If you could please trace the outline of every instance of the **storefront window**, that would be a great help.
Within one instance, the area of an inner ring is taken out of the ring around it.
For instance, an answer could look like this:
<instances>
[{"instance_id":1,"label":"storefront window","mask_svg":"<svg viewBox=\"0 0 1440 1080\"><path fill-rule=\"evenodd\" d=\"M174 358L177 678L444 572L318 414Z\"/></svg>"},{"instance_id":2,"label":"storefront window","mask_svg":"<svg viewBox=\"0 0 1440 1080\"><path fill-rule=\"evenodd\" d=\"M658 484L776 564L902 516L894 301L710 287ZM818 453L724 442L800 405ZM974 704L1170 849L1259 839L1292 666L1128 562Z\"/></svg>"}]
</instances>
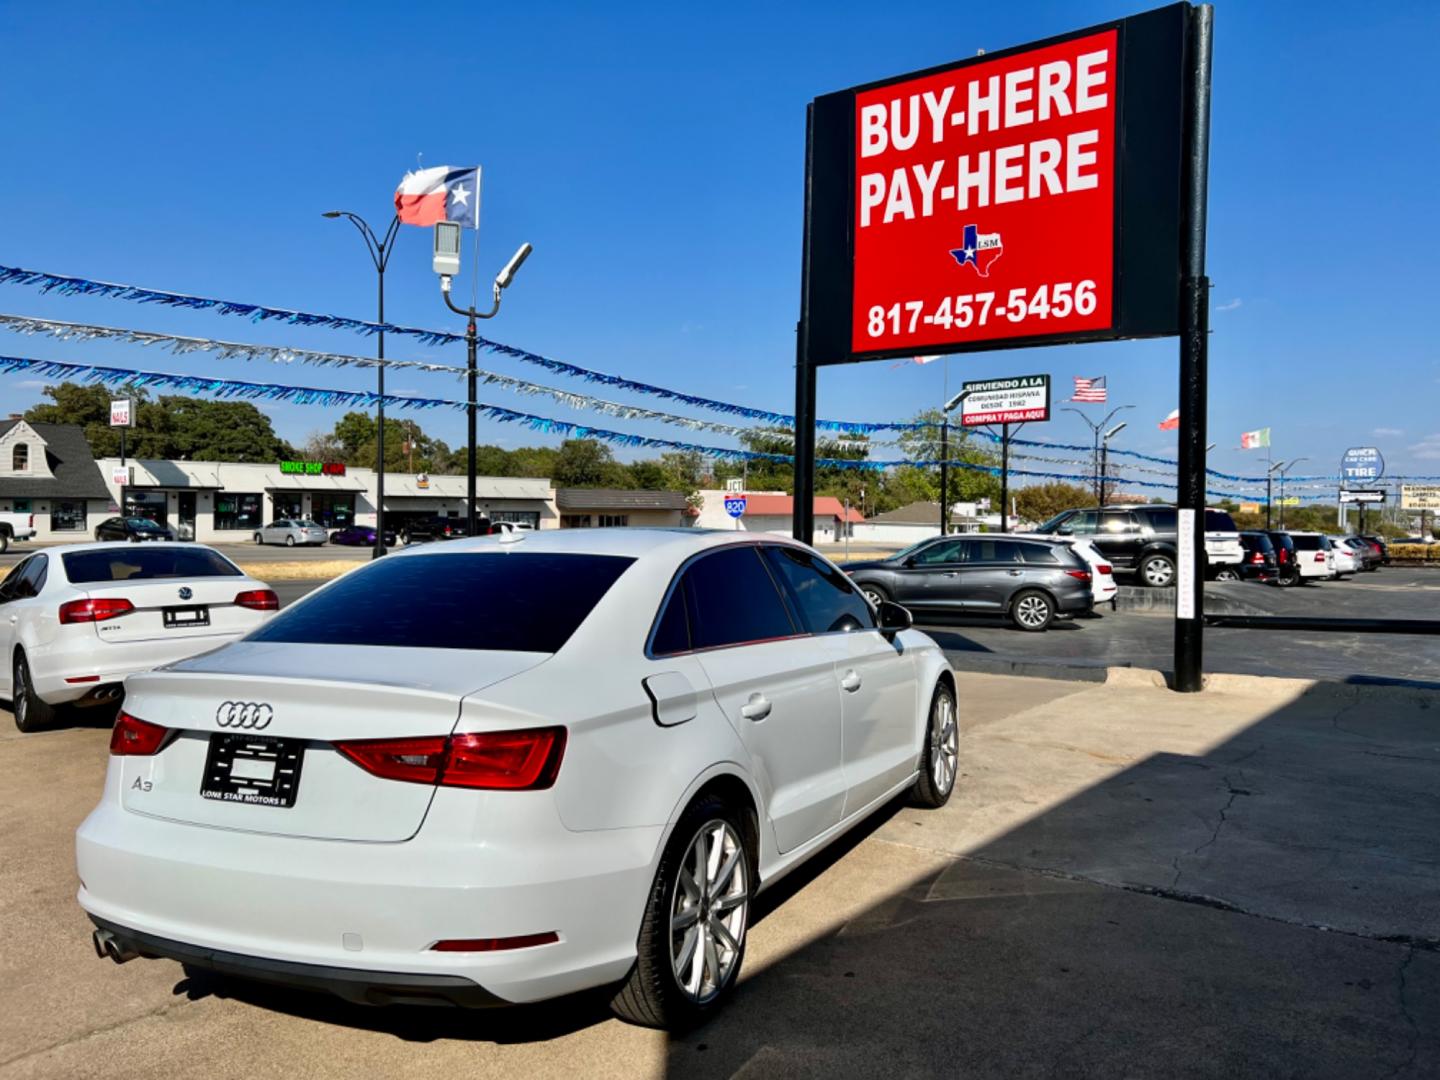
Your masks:
<instances>
[{"instance_id":1,"label":"storefront window","mask_svg":"<svg viewBox=\"0 0 1440 1080\"><path fill-rule=\"evenodd\" d=\"M216 495L214 518L214 526L216 530L252 530L258 528L262 523L263 496L258 493L233 493L223 492Z\"/></svg>"},{"instance_id":2,"label":"storefront window","mask_svg":"<svg viewBox=\"0 0 1440 1080\"><path fill-rule=\"evenodd\" d=\"M28 513L33 512L31 499L15 499L13 502L13 510L17 513Z\"/></svg>"},{"instance_id":3,"label":"storefront window","mask_svg":"<svg viewBox=\"0 0 1440 1080\"><path fill-rule=\"evenodd\" d=\"M317 493L312 496L312 517L318 522L328 528L344 528L354 523L356 496L352 493Z\"/></svg>"},{"instance_id":4,"label":"storefront window","mask_svg":"<svg viewBox=\"0 0 1440 1080\"><path fill-rule=\"evenodd\" d=\"M587 514L567 514L562 516L561 523L562 528L587 528L592 526L591 516Z\"/></svg>"},{"instance_id":5,"label":"storefront window","mask_svg":"<svg viewBox=\"0 0 1440 1080\"><path fill-rule=\"evenodd\" d=\"M601 514L599 517L599 527L623 527L628 526L628 515L613 515Z\"/></svg>"},{"instance_id":6,"label":"storefront window","mask_svg":"<svg viewBox=\"0 0 1440 1080\"><path fill-rule=\"evenodd\" d=\"M86 527L86 503L82 500L75 501L57 501L52 503L51 520L52 531L84 531Z\"/></svg>"},{"instance_id":7,"label":"storefront window","mask_svg":"<svg viewBox=\"0 0 1440 1080\"><path fill-rule=\"evenodd\" d=\"M127 488L125 495L125 516L144 518L163 525L167 523L168 495L162 491L143 491Z\"/></svg>"},{"instance_id":8,"label":"storefront window","mask_svg":"<svg viewBox=\"0 0 1440 1080\"><path fill-rule=\"evenodd\" d=\"M298 492L276 492L271 495L274 508L273 519L293 519L305 516L303 510L303 496Z\"/></svg>"}]
</instances>

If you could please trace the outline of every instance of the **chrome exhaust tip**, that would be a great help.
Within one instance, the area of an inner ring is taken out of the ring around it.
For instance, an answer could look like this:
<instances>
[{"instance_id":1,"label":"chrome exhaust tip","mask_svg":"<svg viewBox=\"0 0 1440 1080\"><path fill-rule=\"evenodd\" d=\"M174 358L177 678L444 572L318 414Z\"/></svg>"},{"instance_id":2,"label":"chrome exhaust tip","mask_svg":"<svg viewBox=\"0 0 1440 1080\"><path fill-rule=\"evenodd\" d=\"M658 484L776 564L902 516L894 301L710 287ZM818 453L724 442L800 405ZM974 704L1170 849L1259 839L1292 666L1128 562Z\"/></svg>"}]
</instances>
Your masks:
<instances>
[{"instance_id":1,"label":"chrome exhaust tip","mask_svg":"<svg viewBox=\"0 0 1440 1080\"><path fill-rule=\"evenodd\" d=\"M108 958L118 964L122 964L136 958L140 955L138 951L121 942L112 931L104 929L97 929L93 932L92 940L97 956L102 959Z\"/></svg>"}]
</instances>

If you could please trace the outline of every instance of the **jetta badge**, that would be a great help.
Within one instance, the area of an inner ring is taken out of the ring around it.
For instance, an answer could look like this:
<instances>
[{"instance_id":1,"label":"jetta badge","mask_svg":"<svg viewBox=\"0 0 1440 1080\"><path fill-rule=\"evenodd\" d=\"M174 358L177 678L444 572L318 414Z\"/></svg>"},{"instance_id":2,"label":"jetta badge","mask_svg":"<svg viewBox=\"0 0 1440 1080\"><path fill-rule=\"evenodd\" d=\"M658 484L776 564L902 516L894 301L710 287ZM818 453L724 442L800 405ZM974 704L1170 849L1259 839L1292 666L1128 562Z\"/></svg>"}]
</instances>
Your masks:
<instances>
[{"instance_id":1,"label":"jetta badge","mask_svg":"<svg viewBox=\"0 0 1440 1080\"><path fill-rule=\"evenodd\" d=\"M226 701L219 706L216 713L216 722L221 727L235 728L249 730L260 730L268 727L273 718L273 709L268 703Z\"/></svg>"},{"instance_id":2,"label":"jetta badge","mask_svg":"<svg viewBox=\"0 0 1440 1080\"><path fill-rule=\"evenodd\" d=\"M179 598L183 600L188 600L192 598L193 592L191 588L187 586L181 586L178 591Z\"/></svg>"}]
</instances>

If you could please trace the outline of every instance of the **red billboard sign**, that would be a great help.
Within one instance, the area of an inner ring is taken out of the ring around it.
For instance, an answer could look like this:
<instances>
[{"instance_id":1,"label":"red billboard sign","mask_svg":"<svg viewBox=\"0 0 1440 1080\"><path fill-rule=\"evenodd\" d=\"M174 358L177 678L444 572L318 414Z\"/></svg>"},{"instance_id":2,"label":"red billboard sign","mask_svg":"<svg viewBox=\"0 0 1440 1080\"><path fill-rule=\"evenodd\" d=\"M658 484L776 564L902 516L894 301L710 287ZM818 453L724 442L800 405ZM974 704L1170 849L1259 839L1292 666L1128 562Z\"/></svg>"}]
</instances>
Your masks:
<instances>
[{"instance_id":1,"label":"red billboard sign","mask_svg":"<svg viewBox=\"0 0 1440 1080\"><path fill-rule=\"evenodd\" d=\"M918 348L1070 330L1108 329L1112 326L1117 32L1112 30L857 93L854 277L851 344L854 351Z\"/></svg>"},{"instance_id":2,"label":"red billboard sign","mask_svg":"<svg viewBox=\"0 0 1440 1080\"><path fill-rule=\"evenodd\" d=\"M813 102L810 123L806 290L809 358L817 364L903 355L1177 333L1178 329L1184 4L1066 36L828 95Z\"/></svg>"}]
</instances>

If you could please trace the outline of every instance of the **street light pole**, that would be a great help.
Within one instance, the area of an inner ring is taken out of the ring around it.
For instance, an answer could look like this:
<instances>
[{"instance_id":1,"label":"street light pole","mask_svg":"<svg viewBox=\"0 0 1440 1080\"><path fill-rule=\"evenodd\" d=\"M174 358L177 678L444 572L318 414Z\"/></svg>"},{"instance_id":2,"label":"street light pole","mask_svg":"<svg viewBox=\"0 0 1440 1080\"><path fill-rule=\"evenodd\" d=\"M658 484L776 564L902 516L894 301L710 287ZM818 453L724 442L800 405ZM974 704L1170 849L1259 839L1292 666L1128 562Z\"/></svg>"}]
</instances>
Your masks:
<instances>
[{"instance_id":1,"label":"street light pole","mask_svg":"<svg viewBox=\"0 0 1440 1080\"><path fill-rule=\"evenodd\" d=\"M1111 438L1127 426L1127 422L1123 421L1104 433L1100 440L1101 453L1100 474L1100 494L1099 505L1103 508L1106 502L1105 484L1108 473L1108 444Z\"/></svg>"},{"instance_id":2,"label":"street light pole","mask_svg":"<svg viewBox=\"0 0 1440 1080\"><path fill-rule=\"evenodd\" d=\"M943 404L942 409L941 440L941 465L940 518L941 536L947 535L950 522L949 501L949 413L971 394L969 390L962 390Z\"/></svg>"},{"instance_id":3,"label":"street light pole","mask_svg":"<svg viewBox=\"0 0 1440 1080\"><path fill-rule=\"evenodd\" d=\"M1121 405L1112 410L1100 421L1096 422L1080 410L1066 407L1061 411L1068 411L1077 415L1091 427L1094 438L1094 449L1092 455L1092 473L1099 472L1101 464L1101 432L1113 417L1123 410L1135 408L1133 405ZM1096 482L1096 495L1098 504L1104 506L1103 476L1091 476Z\"/></svg>"},{"instance_id":4,"label":"street light pole","mask_svg":"<svg viewBox=\"0 0 1440 1080\"><path fill-rule=\"evenodd\" d=\"M371 558L379 558L386 554L384 517L384 488L385 466L384 433L385 424L384 407L385 385L385 335L382 329L377 335L377 424L376 540ZM377 322L384 326L385 271L398 234L399 216L393 217L383 239L378 239L366 221L350 211L333 210L322 213L324 217L334 219L343 217L351 222L361 234L377 272L378 291L377 308Z\"/></svg>"},{"instance_id":5,"label":"street light pole","mask_svg":"<svg viewBox=\"0 0 1440 1080\"><path fill-rule=\"evenodd\" d=\"M452 274L459 270L460 224L444 220L435 225L435 270L439 274L443 299L450 310L467 318L467 427L468 443L467 466L467 535L472 537L476 534L477 410L477 359L478 337L476 320L496 317L500 308L502 291L509 286L515 274L533 250L529 243L523 244L494 280L492 306L488 312L481 312L473 307L461 308L451 299Z\"/></svg>"}]
</instances>

